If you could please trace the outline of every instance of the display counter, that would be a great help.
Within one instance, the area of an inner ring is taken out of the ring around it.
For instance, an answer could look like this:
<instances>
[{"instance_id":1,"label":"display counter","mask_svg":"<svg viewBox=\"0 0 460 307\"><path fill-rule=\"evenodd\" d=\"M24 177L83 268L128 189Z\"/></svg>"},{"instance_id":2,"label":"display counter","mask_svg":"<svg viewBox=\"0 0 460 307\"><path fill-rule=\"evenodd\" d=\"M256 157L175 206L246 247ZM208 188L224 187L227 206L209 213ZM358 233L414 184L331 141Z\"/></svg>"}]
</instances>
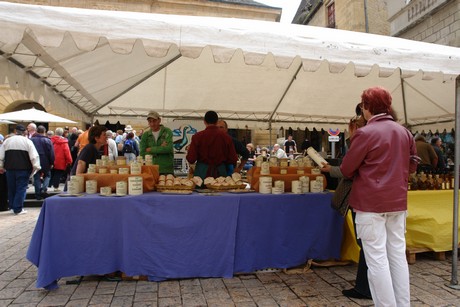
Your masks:
<instances>
[{"instance_id":1,"label":"display counter","mask_svg":"<svg viewBox=\"0 0 460 307\"><path fill-rule=\"evenodd\" d=\"M128 178L132 176L141 176L143 179L143 192L154 191L156 182L158 182L159 174L159 165L143 165L141 170L142 174L115 174L107 173L103 174L95 173L87 173L77 175L84 177L85 181L90 180L97 180L98 191L102 187L109 186L112 188L112 192L116 192L116 181L128 181ZM106 167L109 173L111 169L128 168L130 166L125 165L123 166L110 166Z\"/></svg>"},{"instance_id":2,"label":"display counter","mask_svg":"<svg viewBox=\"0 0 460 307\"><path fill-rule=\"evenodd\" d=\"M136 196L114 197L104 197L97 195L86 195L79 197L64 197L54 196L46 199L42 207L26 257L38 267L37 286L52 289L58 287L56 282L60 277L99 274L121 271L129 276L146 275L151 280L162 280L172 278L216 277L232 277L234 273L247 272L268 268L287 268L303 264L309 259L327 259L340 257L343 218L330 207L331 193L264 195L255 193L241 194L222 193L218 196L207 196L196 193L189 195L170 195L154 192Z\"/></svg>"},{"instance_id":3,"label":"display counter","mask_svg":"<svg viewBox=\"0 0 460 307\"><path fill-rule=\"evenodd\" d=\"M281 174L281 167L277 166L270 166L270 175L262 175L272 177L272 181L280 180L284 181L285 191L287 192L291 192L291 182L294 180L298 180L302 176L306 176L310 178L310 181L315 180L319 176L323 177L323 188L325 189L327 185L326 177L322 174L315 175L311 174L311 167L304 167L300 168L295 166L289 167L285 167L287 174ZM259 179L261 175L261 167L253 167L247 172L247 177L252 189L259 191ZM304 173L298 173L299 168Z\"/></svg>"}]
</instances>

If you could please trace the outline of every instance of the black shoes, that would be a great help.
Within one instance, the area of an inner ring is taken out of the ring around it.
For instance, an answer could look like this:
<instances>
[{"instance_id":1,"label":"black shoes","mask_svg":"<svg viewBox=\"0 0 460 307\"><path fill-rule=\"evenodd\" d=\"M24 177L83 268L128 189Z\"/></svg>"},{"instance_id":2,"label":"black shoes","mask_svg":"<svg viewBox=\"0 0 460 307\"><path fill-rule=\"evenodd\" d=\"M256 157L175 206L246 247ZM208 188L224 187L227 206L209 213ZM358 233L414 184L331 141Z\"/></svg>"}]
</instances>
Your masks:
<instances>
[{"instance_id":1,"label":"black shoes","mask_svg":"<svg viewBox=\"0 0 460 307\"><path fill-rule=\"evenodd\" d=\"M367 296L360 293L353 288L352 289L344 290L342 290L342 294L347 297L351 298L362 299L372 299L372 297L371 296Z\"/></svg>"}]
</instances>

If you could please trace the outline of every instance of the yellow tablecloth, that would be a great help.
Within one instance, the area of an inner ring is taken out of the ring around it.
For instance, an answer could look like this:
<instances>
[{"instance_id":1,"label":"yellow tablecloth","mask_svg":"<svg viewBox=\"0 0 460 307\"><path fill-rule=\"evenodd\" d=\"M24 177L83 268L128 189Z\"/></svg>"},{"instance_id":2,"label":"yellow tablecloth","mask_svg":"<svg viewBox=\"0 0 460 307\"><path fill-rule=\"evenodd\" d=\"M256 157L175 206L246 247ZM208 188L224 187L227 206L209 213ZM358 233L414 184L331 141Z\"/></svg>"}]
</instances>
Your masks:
<instances>
[{"instance_id":1,"label":"yellow tablecloth","mask_svg":"<svg viewBox=\"0 0 460 307\"><path fill-rule=\"evenodd\" d=\"M435 252L448 251L452 250L453 207L453 190L440 190L436 191L408 191L408 215L406 223L406 243L407 247L418 248L427 248ZM351 260L357 262L359 255L359 249L354 238L354 230L350 211L344 224L344 237L342 247L342 260ZM460 226L459 228L459 238L460 236Z\"/></svg>"}]
</instances>

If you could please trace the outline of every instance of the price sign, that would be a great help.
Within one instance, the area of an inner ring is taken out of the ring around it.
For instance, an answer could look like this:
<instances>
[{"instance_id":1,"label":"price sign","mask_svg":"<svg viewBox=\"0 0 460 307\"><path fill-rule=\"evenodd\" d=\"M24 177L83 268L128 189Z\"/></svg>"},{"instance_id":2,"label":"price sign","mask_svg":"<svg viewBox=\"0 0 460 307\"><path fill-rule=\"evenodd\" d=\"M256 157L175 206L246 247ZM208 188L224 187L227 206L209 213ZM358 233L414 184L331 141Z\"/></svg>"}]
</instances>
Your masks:
<instances>
[{"instance_id":1,"label":"price sign","mask_svg":"<svg viewBox=\"0 0 460 307\"><path fill-rule=\"evenodd\" d=\"M340 137L338 135L336 136L328 136L329 143L330 142L339 142Z\"/></svg>"}]
</instances>

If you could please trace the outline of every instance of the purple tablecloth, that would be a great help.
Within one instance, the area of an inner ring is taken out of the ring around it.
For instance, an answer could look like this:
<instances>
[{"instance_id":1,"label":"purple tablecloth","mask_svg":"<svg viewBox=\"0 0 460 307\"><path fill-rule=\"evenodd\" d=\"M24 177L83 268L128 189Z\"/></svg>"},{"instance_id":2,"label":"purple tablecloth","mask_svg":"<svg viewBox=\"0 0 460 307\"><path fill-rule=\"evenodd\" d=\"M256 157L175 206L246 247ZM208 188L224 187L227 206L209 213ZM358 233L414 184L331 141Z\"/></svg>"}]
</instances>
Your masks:
<instances>
[{"instance_id":1,"label":"purple tablecloth","mask_svg":"<svg viewBox=\"0 0 460 307\"><path fill-rule=\"evenodd\" d=\"M298 195L292 194L274 195L222 193L218 196L206 196L195 193L191 195L166 195L158 193L149 193L138 196L110 197L91 195L70 198L54 196L45 200L26 257L38 267L37 287L56 288L58 278L68 276L102 274L121 271L130 276L147 275L151 281L173 278L208 277L230 277L237 272L247 272L267 268L286 268L300 265L310 259L321 259L340 258L343 218L329 207L331 194L325 193Z\"/></svg>"}]
</instances>

